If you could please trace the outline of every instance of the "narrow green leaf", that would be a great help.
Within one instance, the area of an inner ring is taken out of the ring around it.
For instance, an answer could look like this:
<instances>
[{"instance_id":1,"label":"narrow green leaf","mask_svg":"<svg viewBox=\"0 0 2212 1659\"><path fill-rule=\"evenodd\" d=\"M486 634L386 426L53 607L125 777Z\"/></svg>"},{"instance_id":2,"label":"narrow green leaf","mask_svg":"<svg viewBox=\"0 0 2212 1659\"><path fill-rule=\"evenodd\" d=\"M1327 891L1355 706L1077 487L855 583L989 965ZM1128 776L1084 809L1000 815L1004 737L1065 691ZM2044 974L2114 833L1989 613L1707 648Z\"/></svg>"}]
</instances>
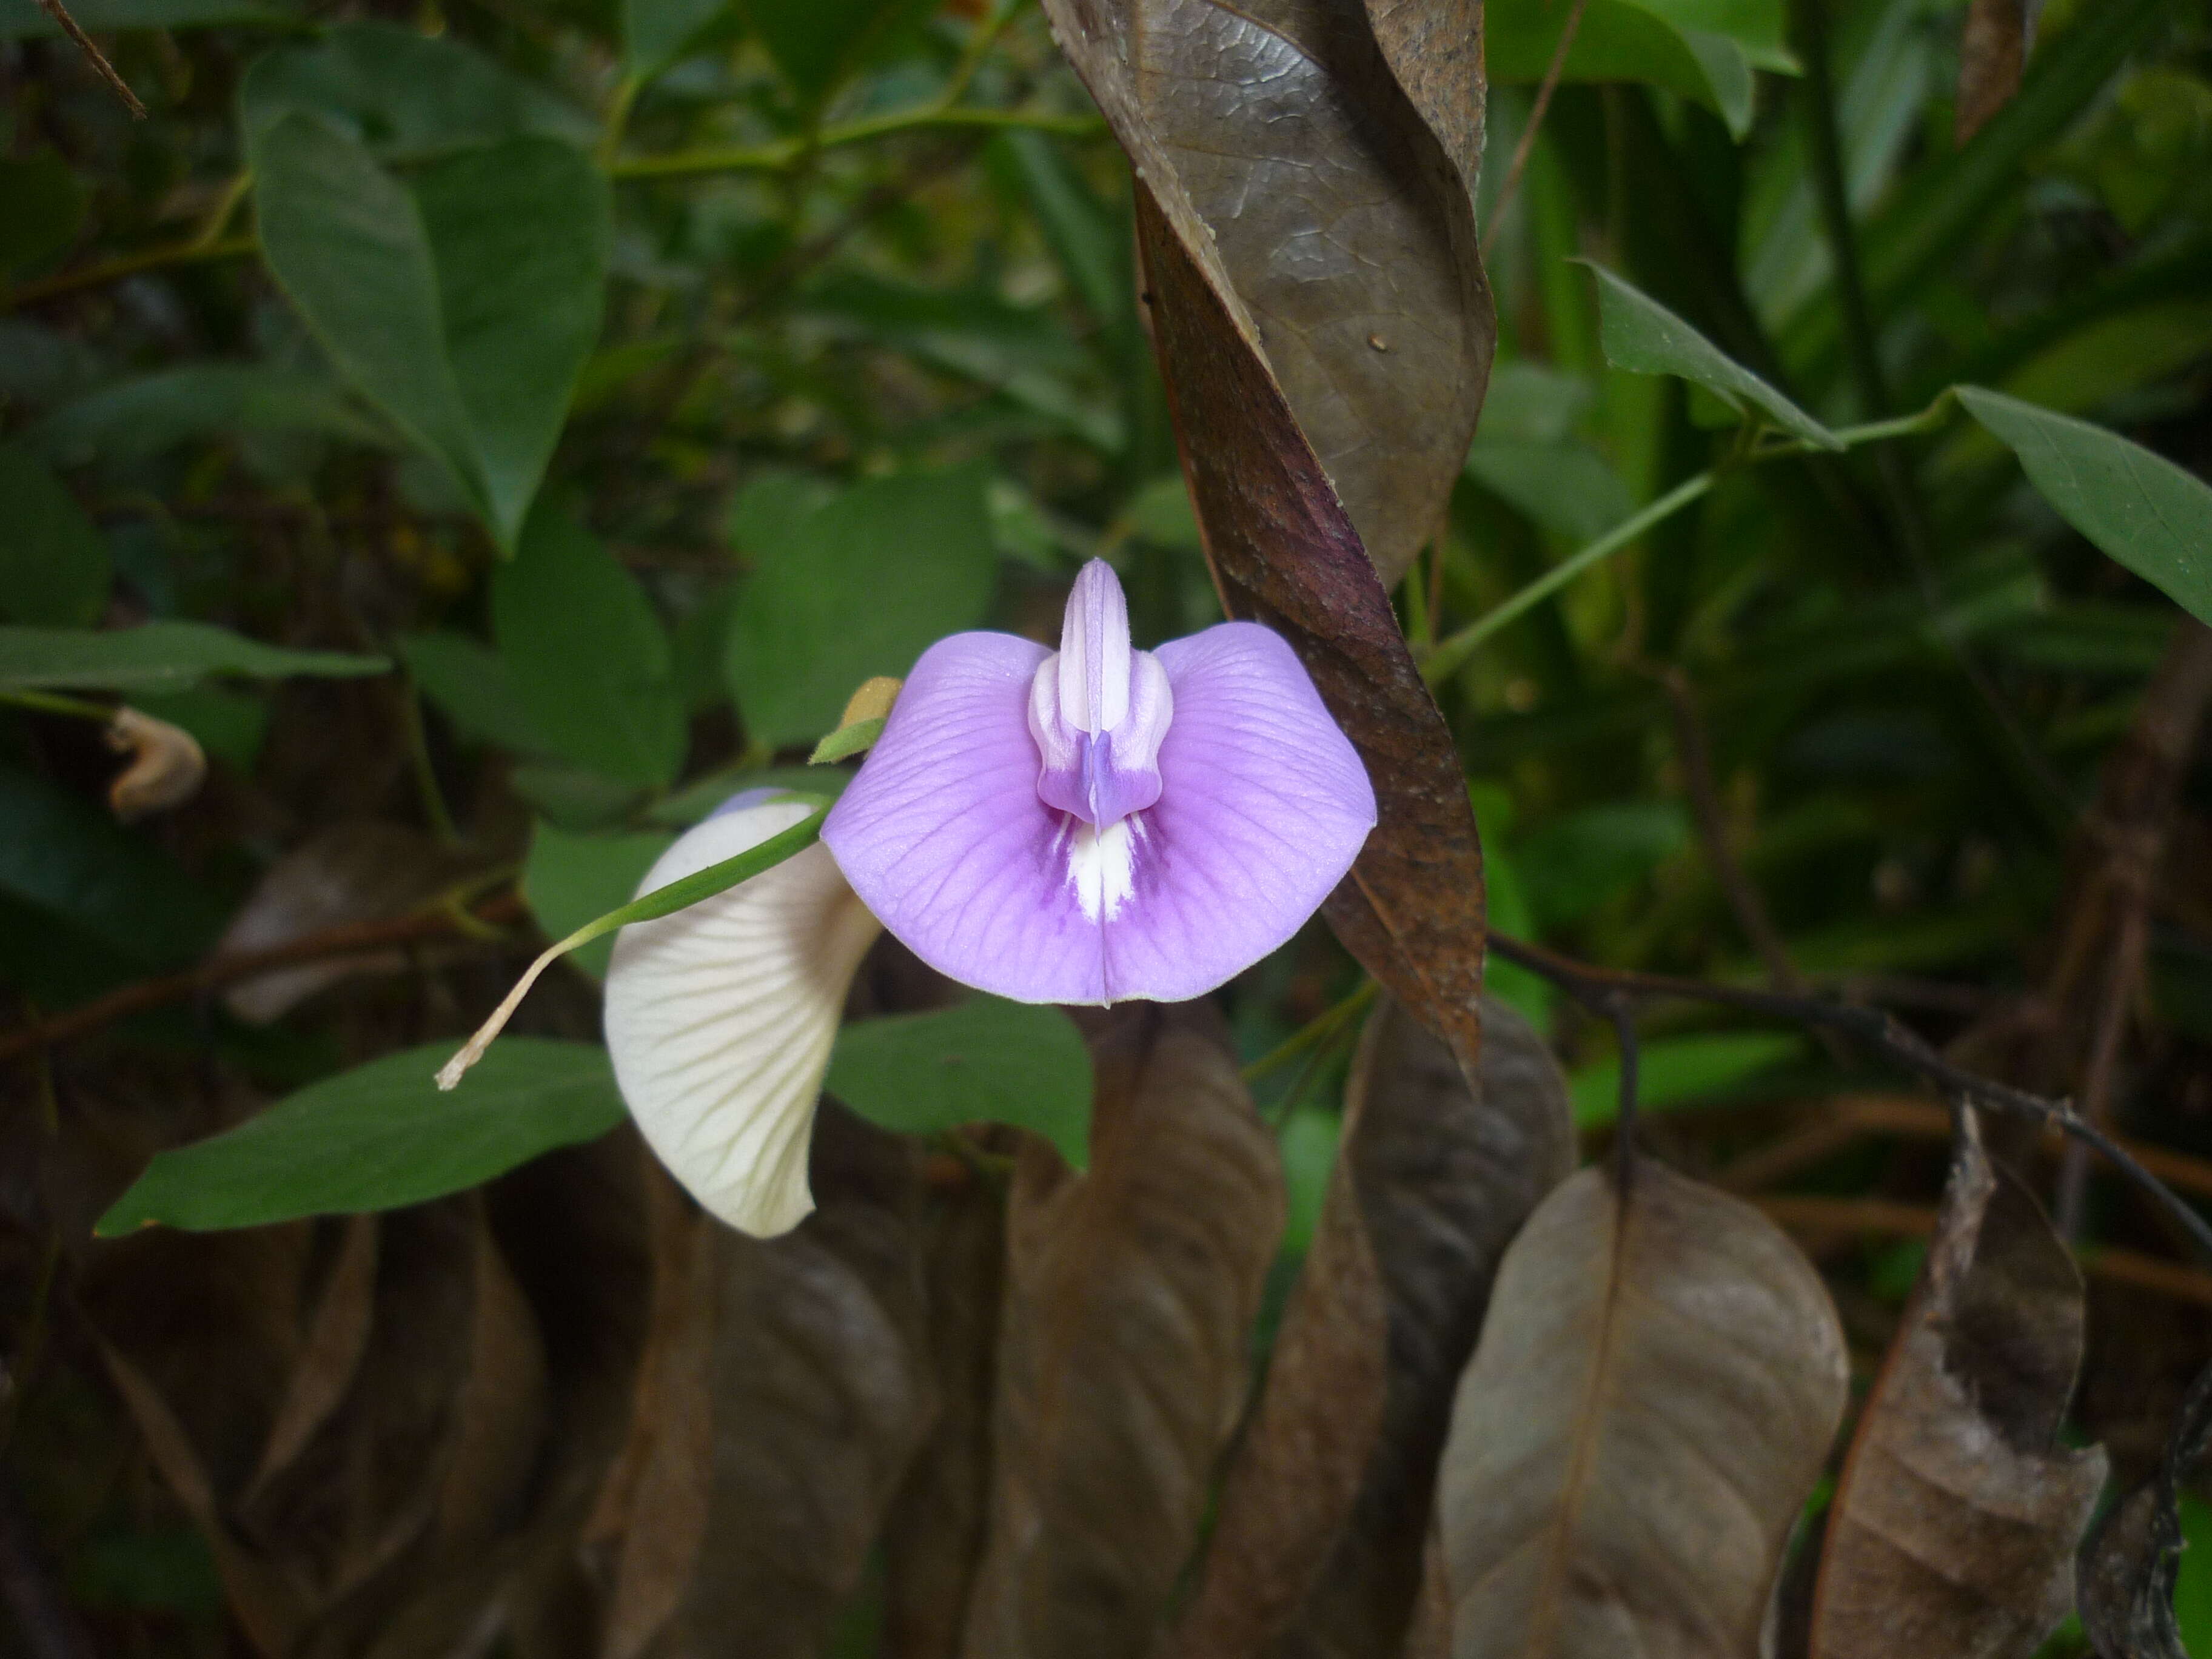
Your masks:
<instances>
[{"instance_id":1,"label":"narrow green leaf","mask_svg":"<svg viewBox=\"0 0 2212 1659\"><path fill-rule=\"evenodd\" d=\"M860 1115L887 1130L927 1134L975 1122L1007 1123L1031 1130L1049 1140L1076 1170L1086 1167L1092 1079L1087 1048L1071 1022L1057 1009L979 995L952 1008L930 1013L880 1018L848 1025L839 1035L823 1087Z\"/></svg>"},{"instance_id":2,"label":"narrow green leaf","mask_svg":"<svg viewBox=\"0 0 2212 1659\"><path fill-rule=\"evenodd\" d=\"M466 1093L443 1094L431 1079L454 1046L447 1042L393 1054L301 1091L222 1135L161 1152L96 1225L97 1234L108 1237L153 1224L198 1231L263 1225L312 1215L379 1211L419 1203L482 1183L554 1148L594 1139L621 1121L624 1110L605 1050L595 1044L517 1037L483 1059Z\"/></svg>"},{"instance_id":3,"label":"narrow green leaf","mask_svg":"<svg viewBox=\"0 0 2212 1659\"><path fill-rule=\"evenodd\" d=\"M1479 438L1467 459L1467 473L1540 526L1576 545L1592 541L1629 518L1636 507L1626 483L1608 460L1589 446L1575 440L1539 443Z\"/></svg>"},{"instance_id":4,"label":"narrow green leaf","mask_svg":"<svg viewBox=\"0 0 2212 1659\"><path fill-rule=\"evenodd\" d=\"M2109 430L1980 387L1959 386L1959 399L1982 425L2016 453L2030 480L2066 520L2109 556L2154 585L2200 620L2212 621L2212 487L2153 453Z\"/></svg>"},{"instance_id":5,"label":"narrow green leaf","mask_svg":"<svg viewBox=\"0 0 2212 1659\"><path fill-rule=\"evenodd\" d=\"M521 528L558 438L575 380L598 337L611 234L605 180L580 150L557 140L525 136L434 164L418 178L414 191L433 255L446 355L473 441L473 459L497 540L510 547Z\"/></svg>"},{"instance_id":6,"label":"narrow green leaf","mask_svg":"<svg viewBox=\"0 0 2212 1659\"><path fill-rule=\"evenodd\" d=\"M277 120L295 111L327 120L384 161L418 161L527 134L564 139L586 148L596 137L596 125L587 112L549 94L448 33L434 37L410 27L374 20L338 22L313 40L282 45L254 60L241 80L239 96L242 128L249 148Z\"/></svg>"},{"instance_id":7,"label":"narrow green leaf","mask_svg":"<svg viewBox=\"0 0 2212 1659\"><path fill-rule=\"evenodd\" d=\"M98 630L0 626L0 688L100 690L121 691L179 689L212 675L354 677L386 672L391 665L386 659L325 652L290 650L265 645L210 624L165 620L123 629Z\"/></svg>"},{"instance_id":8,"label":"narrow green leaf","mask_svg":"<svg viewBox=\"0 0 2212 1659\"><path fill-rule=\"evenodd\" d=\"M401 635L395 646L419 691L441 711L464 737L522 755L550 754L553 748L498 651L465 635L442 631Z\"/></svg>"},{"instance_id":9,"label":"narrow green leaf","mask_svg":"<svg viewBox=\"0 0 2212 1659\"><path fill-rule=\"evenodd\" d=\"M149 458L184 443L223 437L307 434L369 448L392 449L398 441L392 428L362 407L338 381L325 373L271 365L210 362L185 364L106 385L62 406L24 431L22 443L58 465L128 462Z\"/></svg>"},{"instance_id":10,"label":"narrow green leaf","mask_svg":"<svg viewBox=\"0 0 2212 1659\"><path fill-rule=\"evenodd\" d=\"M1748 130L1751 116L1751 73L1741 48L1725 33L1682 26L1664 0L1585 0L1578 28L1562 69L1562 79L1573 82L1637 82L1660 87L1719 113L1739 138ZM1492 0L1484 11L1486 62L1496 84L1535 84L1546 78L1570 9L1542 0Z\"/></svg>"},{"instance_id":11,"label":"narrow green leaf","mask_svg":"<svg viewBox=\"0 0 2212 1659\"><path fill-rule=\"evenodd\" d=\"M1698 331L1615 274L1590 261L1580 261L1589 267L1598 282L1603 348L1608 362L1635 374L1673 375L1705 387L1739 412L1748 413L1747 404L1756 407L1794 435L1819 448L1840 451L1844 446L1836 434L1759 377L1727 356Z\"/></svg>"},{"instance_id":12,"label":"narrow green leaf","mask_svg":"<svg viewBox=\"0 0 2212 1659\"><path fill-rule=\"evenodd\" d=\"M775 746L811 741L835 729L852 689L873 676L904 677L921 651L944 635L977 625L987 614L995 581L997 560L982 468L967 466L943 471L902 474L856 485L799 523L785 526L757 554L754 574L740 591L732 615L725 667L749 735Z\"/></svg>"},{"instance_id":13,"label":"narrow green leaf","mask_svg":"<svg viewBox=\"0 0 2212 1659\"><path fill-rule=\"evenodd\" d=\"M817 105L860 67L901 20L923 10L915 0L746 0L745 10L769 55L805 104Z\"/></svg>"},{"instance_id":14,"label":"narrow green leaf","mask_svg":"<svg viewBox=\"0 0 2212 1659\"><path fill-rule=\"evenodd\" d=\"M614 779L652 787L672 782L682 763L688 738L684 705L666 635L640 586L604 547L565 510L548 503L532 514L515 559L494 571L491 598L494 632L501 658L534 722L562 756Z\"/></svg>"},{"instance_id":15,"label":"narrow green leaf","mask_svg":"<svg viewBox=\"0 0 2212 1659\"><path fill-rule=\"evenodd\" d=\"M878 716L853 722L827 735L817 744L809 758L809 765L828 764L845 759L870 749L880 736L886 723L886 717Z\"/></svg>"},{"instance_id":16,"label":"narrow green leaf","mask_svg":"<svg viewBox=\"0 0 2212 1659\"><path fill-rule=\"evenodd\" d=\"M248 132L264 252L271 270L341 372L444 467L483 515L501 546L511 550L558 434L576 376L596 339L610 236L605 183L579 151L556 140L524 136L452 156L425 169L410 191L327 118L292 110Z\"/></svg>"},{"instance_id":17,"label":"narrow green leaf","mask_svg":"<svg viewBox=\"0 0 2212 1659\"><path fill-rule=\"evenodd\" d=\"M523 893L543 932L550 938L564 938L599 916L629 901L653 864L675 841L673 834L648 832L582 836L540 820L534 829L522 878ZM595 979L603 979L613 946L611 937L600 937L571 952L574 965Z\"/></svg>"},{"instance_id":18,"label":"narrow green leaf","mask_svg":"<svg viewBox=\"0 0 2212 1659\"><path fill-rule=\"evenodd\" d=\"M0 445L0 617L14 623L80 627L94 622L104 609L112 579L107 544L61 483L40 462L15 445Z\"/></svg>"},{"instance_id":19,"label":"narrow green leaf","mask_svg":"<svg viewBox=\"0 0 2212 1659\"><path fill-rule=\"evenodd\" d=\"M624 0L623 9L625 69L633 76L649 76L676 60L687 46L726 9L727 0Z\"/></svg>"},{"instance_id":20,"label":"narrow green leaf","mask_svg":"<svg viewBox=\"0 0 2212 1659\"><path fill-rule=\"evenodd\" d=\"M292 111L248 134L262 250L270 270L338 369L447 471L481 512L487 505L475 460L473 435L444 347L438 281L425 225L410 193L378 165L363 146L321 118Z\"/></svg>"}]
</instances>

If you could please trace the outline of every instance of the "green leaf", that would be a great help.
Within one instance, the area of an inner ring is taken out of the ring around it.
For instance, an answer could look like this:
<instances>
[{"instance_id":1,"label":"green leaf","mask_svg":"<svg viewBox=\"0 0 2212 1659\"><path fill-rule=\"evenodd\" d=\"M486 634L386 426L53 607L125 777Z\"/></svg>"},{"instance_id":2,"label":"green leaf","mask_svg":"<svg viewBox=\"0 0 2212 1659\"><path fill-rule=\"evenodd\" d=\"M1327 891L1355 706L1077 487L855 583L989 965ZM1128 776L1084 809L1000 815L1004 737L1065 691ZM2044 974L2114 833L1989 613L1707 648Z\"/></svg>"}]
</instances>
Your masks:
<instances>
[{"instance_id":1,"label":"green leaf","mask_svg":"<svg viewBox=\"0 0 2212 1659\"><path fill-rule=\"evenodd\" d=\"M176 30L240 23L259 23L273 27L292 27L292 20L285 14L252 0L72 0L68 8L72 17L89 33L96 34L137 29ZM62 34L60 27L35 0L0 0L0 40L46 38Z\"/></svg>"},{"instance_id":2,"label":"green leaf","mask_svg":"<svg viewBox=\"0 0 2212 1659\"><path fill-rule=\"evenodd\" d=\"M380 21L338 23L313 41L281 46L256 58L241 81L239 96L242 131L250 149L286 114L298 112L323 119L385 161L418 161L528 134L561 139L586 149L597 138L596 125L583 110L555 97L449 35L434 37Z\"/></svg>"},{"instance_id":3,"label":"green leaf","mask_svg":"<svg viewBox=\"0 0 2212 1659\"><path fill-rule=\"evenodd\" d=\"M61 157L49 151L23 159L0 159L0 276L38 266L67 250L82 222L88 193Z\"/></svg>"},{"instance_id":4,"label":"green leaf","mask_svg":"<svg viewBox=\"0 0 2212 1659\"><path fill-rule=\"evenodd\" d=\"M1478 438L1465 465L1468 474L1543 528L1576 546L1595 540L1628 518L1636 508L1627 487L1610 463L1593 447L1576 441L1535 443Z\"/></svg>"},{"instance_id":5,"label":"green leaf","mask_svg":"<svg viewBox=\"0 0 2212 1659\"><path fill-rule=\"evenodd\" d=\"M665 786L680 769L688 740L684 704L666 635L641 589L599 542L563 509L548 503L532 514L515 560L494 571L491 596L494 633L509 675L535 723L559 755L614 779L647 787Z\"/></svg>"},{"instance_id":6,"label":"green leaf","mask_svg":"<svg viewBox=\"0 0 2212 1659\"><path fill-rule=\"evenodd\" d=\"M929 643L983 621L990 603L997 565L982 468L966 466L945 471L907 473L859 484L799 522L780 527L769 545L757 550L755 570L737 597L725 661L728 678L750 736L776 746L811 741L835 728L848 697L861 682L877 674L902 678Z\"/></svg>"},{"instance_id":7,"label":"green leaf","mask_svg":"<svg viewBox=\"0 0 2212 1659\"><path fill-rule=\"evenodd\" d=\"M327 374L253 364L205 362L178 366L101 387L60 407L23 434L24 445L60 465L128 462L150 458L183 443L216 438L268 434L306 434L368 447L388 450L395 445L395 434Z\"/></svg>"},{"instance_id":8,"label":"green leaf","mask_svg":"<svg viewBox=\"0 0 2212 1659\"><path fill-rule=\"evenodd\" d=\"M82 797L28 774L0 769L0 891L73 926L118 956L146 968L167 969L192 961L211 944L224 918L215 902L147 840L118 826L109 815Z\"/></svg>"},{"instance_id":9,"label":"green leaf","mask_svg":"<svg viewBox=\"0 0 2212 1659\"><path fill-rule=\"evenodd\" d=\"M1816 448L1838 451L1844 447L1833 433L1757 375L1729 358L1695 328L1613 273L1590 261L1583 261L1597 278L1603 348L1608 362L1634 374L1674 375L1704 387L1742 414L1749 404L1764 410L1776 423Z\"/></svg>"},{"instance_id":10,"label":"green leaf","mask_svg":"<svg viewBox=\"0 0 2212 1659\"><path fill-rule=\"evenodd\" d=\"M107 631L0 626L0 688L101 690L120 691L181 689L211 675L353 677L385 672L391 665L384 658L272 647L210 624L166 620Z\"/></svg>"},{"instance_id":11,"label":"green leaf","mask_svg":"<svg viewBox=\"0 0 2212 1659\"><path fill-rule=\"evenodd\" d=\"M131 704L147 714L178 726L190 733L210 757L223 759L243 773L252 770L269 725L270 709L265 698L217 685L203 684L173 692L131 694Z\"/></svg>"},{"instance_id":12,"label":"green leaf","mask_svg":"<svg viewBox=\"0 0 2212 1659\"><path fill-rule=\"evenodd\" d=\"M1007 1123L1031 1130L1050 1141L1075 1169L1086 1168L1092 1079L1087 1049L1076 1029L1058 1009L979 995L955 1007L931 1013L880 1018L847 1025L838 1036L823 1088L860 1115L885 1129L926 1135L976 1122Z\"/></svg>"},{"instance_id":13,"label":"green leaf","mask_svg":"<svg viewBox=\"0 0 2212 1659\"><path fill-rule=\"evenodd\" d=\"M878 716L854 721L831 732L817 744L808 759L811 765L830 764L866 751L877 741L887 722L887 717Z\"/></svg>"},{"instance_id":14,"label":"green leaf","mask_svg":"<svg viewBox=\"0 0 2212 1659\"><path fill-rule=\"evenodd\" d=\"M625 69L633 76L648 76L673 62L726 8L727 0L624 0L623 9Z\"/></svg>"},{"instance_id":15,"label":"green leaf","mask_svg":"<svg viewBox=\"0 0 2212 1659\"><path fill-rule=\"evenodd\" d=\"M775 64L805 105L817 107L872 54L902 21L925 9L925 0L746 0L745 10L754 29Z\"/></svg>"},{"instance_id":16,"label":"green leaf","mask_svg":"<svg viewBox=\"0 0 2212 1659\"><path fill-rule=\"evenodd\" d=\"M445 1042L394 1054L303 1089L222 1135L161 1153L95 1226L107 1237L152 1224L204 1231L267 1224L307 1216L386 1210L418 1203L480 1184L552 1149L594 1139L620 1122L624 1110L606 1052L592 1044L516 1036L495 1048L478 1064L466 1091L441 1093L432 1079L455 1045Z\"/></svg>"},{"instance_id":17,"label":"green leaf","mask_svg":"<svg viewBox=\"0 0 2212 1659\"><path fill-rule=\"evenodd\" d=\"M1703 1034L1664 1039L1639 1045L1638 1075L1639 1110L1664 1110L1687 1105L1726 1091L1756 1073L1790 1060L1803 1051L1802 1041L1794 1035L1770 1032ZM1620 1066L1616 1059L1581 1068L1570 1079L1576 1125L1583 1129L1605 1126L1617 1120Z\"/></svg>"},{"instance_id":18,"label":"green leaf","mask_svg":"<svg viewBox=\"0 0 2212 1659\"><path fill-rule=\"evenodd\" d=\"M647 823L679 829L688 828L705 819L735 794L746 790L763 789L803 795L834 798L841 793L850 775L842 771L811 769L806 765L757 768L738 767L703 776L653 803L643 816Z\"/></svg>"},{"instance_id":19,"label":"green leaf","mask_svg":"<svg viewBox=\"0 0 2212 1659\"><path fill-rule=\"evenodd\" d=\"M401 635L395 647L421 694L436 706L464 737L522 755L550 753L553 748L499 652L477 640L457 633L438 632Z\"/></svg>"},{"instance_id":20,"label":"green leaf","mask_svg":"<svg viewBox=\"0 0 2212 1659\"><path fill-rule=\"evenodd\" d=\"M17 446L0 444L0 618L23 623L77 627L95 622L105 607L112 580L107 544L68 491L45 466Z\"/></svg>"},{"instance_id":21,"label":"green leaf","mask_svg":"<svg viewBox=\"0 0 2212 1659\"><path fill-rule=\"evenodd\" d=\"M1689 843L1690 830L1686 811L1674 802L1620 802L1592 806L1566 814L1517 842L1517 862L1536 926L1545 930L1574 922L1635 884L1663 860L1680 853Z\"/></svg>"},{"instance_id":22,"label":"green leaf","mask_svg":"<svg viewBox=\"0 0 2212 1659\"><path fill-rule=\"evenodd\" d=\"M542 820L535 826L523 874L522 890L542 931L550 939L562 939L601 915L630 901L653 863L672 845L676 836L667 833L575 835ZM574 964L594 979L604 978L614 944L611 936L600 938L569 954Z\"/></svg>"},{"instance_id":23,"label":"green leaf","mask_svg":"<svg viewBox=\"0 0 2212 1659\"><path fill-rule=\"evenodd\" d=\"M2030 479L2067 522L2115 561L2153 583L2200 620L2212 621L2212 488L2172 463L2109 430L1978 387L1960 386L1956 394L1978 422L2017 453Z\"/></svg>"},{"instance_id":24,"label":"green leaf","mask_svg":"<svg viewBox=\"0 0 2212 1659\"><path fill-rule=\"evenodd\" d=\"M1093 320L1107 331L1135 321L1130 229L1126 214L1117 212L1099 198L1059 142L1040 132L1006 132L992 140L986 161L1024 197L1047 244Z\"/></svg>"},{"instance_id":25,"label":"green leaf","mask_svg":"<svg viewBox=\"0 0 2212 1659\"><path fill-rule=\"evenodd\" d=\"M1753 113L1751 64L1739 42L1727 34L1686 24L1676 16L1705 9L1678 0L1585 0L1581 22L1563 67L1561 79L1576 82L1640 82L1663 88L1718 113L1739 139L1748 131ZM1549 70L1570 8L1543 0L1491 0L1485 15L1485 58L1492 82L1539 84Z\"/></svg>"},{"instance_id":26,"label":"green leaf","mask_svg":"<svg viewBox=\"0 0 2212 1659\"><path fill-rule=\"evenodd\" d=\"M271 270L340 370L448 471L484 517L501 546L511 550L557 438L574 380L597 336L610 236L605 183L580 152L558 141L528 136L459 154L427 167L411 191L379 166L366 149L322 118L291 111L251 135L263 250Z\"/></svg>"}]
</instances>

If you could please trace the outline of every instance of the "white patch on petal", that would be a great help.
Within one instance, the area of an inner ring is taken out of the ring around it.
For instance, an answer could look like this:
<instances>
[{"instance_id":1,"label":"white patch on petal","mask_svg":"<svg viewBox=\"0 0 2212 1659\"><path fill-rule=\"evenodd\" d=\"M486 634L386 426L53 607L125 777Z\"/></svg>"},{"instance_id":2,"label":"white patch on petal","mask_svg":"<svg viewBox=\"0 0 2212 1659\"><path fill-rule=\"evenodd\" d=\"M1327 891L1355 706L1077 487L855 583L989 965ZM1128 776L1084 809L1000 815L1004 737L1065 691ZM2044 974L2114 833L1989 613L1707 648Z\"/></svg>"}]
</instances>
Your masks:
<instances>
[{"instance_id":1,"label":"white patch on petal","mask_svg":"<svg viewBox=\"0 0 2212 1659\"><path fill-rule=\"evenodd\" d=\"M806 1170L815 1106L850 980L880 927L848 886L826 848L817 844L737 887L668 916L621 929L606 980L605 1027L619 1087L654 1153L708 1211L738 1229L763 1237L787 1231L813 1208ZM803 820L808 806L779 800L741 808L706 821L680 838L647 874L639 892L647 892L743 852Z\"/></svg>"},{"instance_id":2,"label":"white patch on petal","mask_svg":"<svg viewBox=\"0 0 2212 1659\"><path fill-rule=\"evenodd\" d=\"M1103 830L1077 820L1068 820L1064 829L1070 882L1086 921L1095 923L1112 921L1133 893L1133 859L1138 830L1135 818L1122 818Z\"/></svg>"}]
</instances>

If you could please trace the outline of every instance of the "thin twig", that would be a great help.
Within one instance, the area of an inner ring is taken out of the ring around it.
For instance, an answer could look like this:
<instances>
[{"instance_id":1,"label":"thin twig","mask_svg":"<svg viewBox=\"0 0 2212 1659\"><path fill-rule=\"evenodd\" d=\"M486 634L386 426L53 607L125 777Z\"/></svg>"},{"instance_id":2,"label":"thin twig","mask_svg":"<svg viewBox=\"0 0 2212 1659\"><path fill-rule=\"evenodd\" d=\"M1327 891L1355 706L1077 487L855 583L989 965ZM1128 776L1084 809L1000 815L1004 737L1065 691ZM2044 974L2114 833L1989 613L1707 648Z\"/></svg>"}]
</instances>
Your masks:
<instances>
[{"instance_id":1,"label":"thin twig","mask_svg":"<svg viewBox=\"0 0 2212 1659\"><path fill-rule=\"evenodd\" d=\"M1489 943L1498 954L1553 981L1589 1006L1608 992L1620 995L1700 1000L1795 1024L1831 1030L1968 1103L2050 1125L2097 1150L2170 1212L2208 1257L2212 1257L2212 1225L2106 1132L2082 1119L2067 1102L2046 1097L1976 1074L1951 1062L1885 1011L1808 997L1603 967L1577 961L1538 945L1492 932Z\"/></svg>"},{"instance_id":2,"label":"thin twig","mask_svg":"<svg viewBox=\"0 0 2212 1659\"><path fill-rule=\"evenodd\" d=\"M59 0L38 0L42 9L76 45L106 82L115 91L136 118L148 118L147 109L104 54Z\"/></svg>"},{"instance_id":3,"label":"thin twig","mask_svg":"<svg viewBox=\"0 0 2212 1659\"><path fill-rule=\"evenodd\" d=\"M1518 187L1550 102L1563 74L1565 65L1579 28L1588 0L1575 0L1516 146L1492 208L1490 225L1480 238L1479 252L1486 257L1492 241Z\"/></svg>"},{"instance_id":4,"label":"thin twig","mask_svg":"<svg viewBox=\"0 0 2212 1659\"><path fill-rule=\"evenodd\" d=\"M115 258L21 285L0 297L0 308L10 308L49 299L84 287L94 286L157 269L214 262L251 256L259 251L257 237L246 235L203 242L198 239Z\"/></svg>"},{"instance_id":5,"label":"thin twig","mask_svg":"<svg viewBox=\"0 0 2212 1659\"><path fill-rule=\"evenodd\" d=\"M520 920L525 913L521 897L511 892L495 896L471 912L450 906L427 909L402 917L336 926L277 945L219 956L184 972L130 984L75 1008L0 1036L0 1062L81 1037L129 1016L198 996L271 969L471 932L471 924L495 926Z\"/></svg>"}]
</instances>

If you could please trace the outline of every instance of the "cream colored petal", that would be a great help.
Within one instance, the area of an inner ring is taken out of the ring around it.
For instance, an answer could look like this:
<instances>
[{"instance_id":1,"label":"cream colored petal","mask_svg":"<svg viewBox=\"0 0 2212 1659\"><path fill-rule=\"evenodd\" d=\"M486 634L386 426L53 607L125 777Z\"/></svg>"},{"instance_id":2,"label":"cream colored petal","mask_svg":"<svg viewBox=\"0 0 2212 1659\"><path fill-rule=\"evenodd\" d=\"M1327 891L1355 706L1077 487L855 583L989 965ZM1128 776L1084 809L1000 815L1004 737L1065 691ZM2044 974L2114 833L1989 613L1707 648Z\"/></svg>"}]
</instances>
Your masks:
<instances>
[{"instance_id":1,"label":"cream colored petal","mask_svg":"<svg viewBox=\"0 0 2212 1659\"><path fill-rule=\"evenodd\" d=\"M622 1093L647 1140L673 1175L714 1214L742 1231L764 1237L788 1231L813 1208L806 1169L815 1107L848 986L879 925L854 894L824 847L817 844L735 888L665 917L620 930L605 982L605 1034ZM744 852L805 818L808 806L771 801L715 816L682 836L646 875L641 895Z\"/></svg>"}]
</instances>

